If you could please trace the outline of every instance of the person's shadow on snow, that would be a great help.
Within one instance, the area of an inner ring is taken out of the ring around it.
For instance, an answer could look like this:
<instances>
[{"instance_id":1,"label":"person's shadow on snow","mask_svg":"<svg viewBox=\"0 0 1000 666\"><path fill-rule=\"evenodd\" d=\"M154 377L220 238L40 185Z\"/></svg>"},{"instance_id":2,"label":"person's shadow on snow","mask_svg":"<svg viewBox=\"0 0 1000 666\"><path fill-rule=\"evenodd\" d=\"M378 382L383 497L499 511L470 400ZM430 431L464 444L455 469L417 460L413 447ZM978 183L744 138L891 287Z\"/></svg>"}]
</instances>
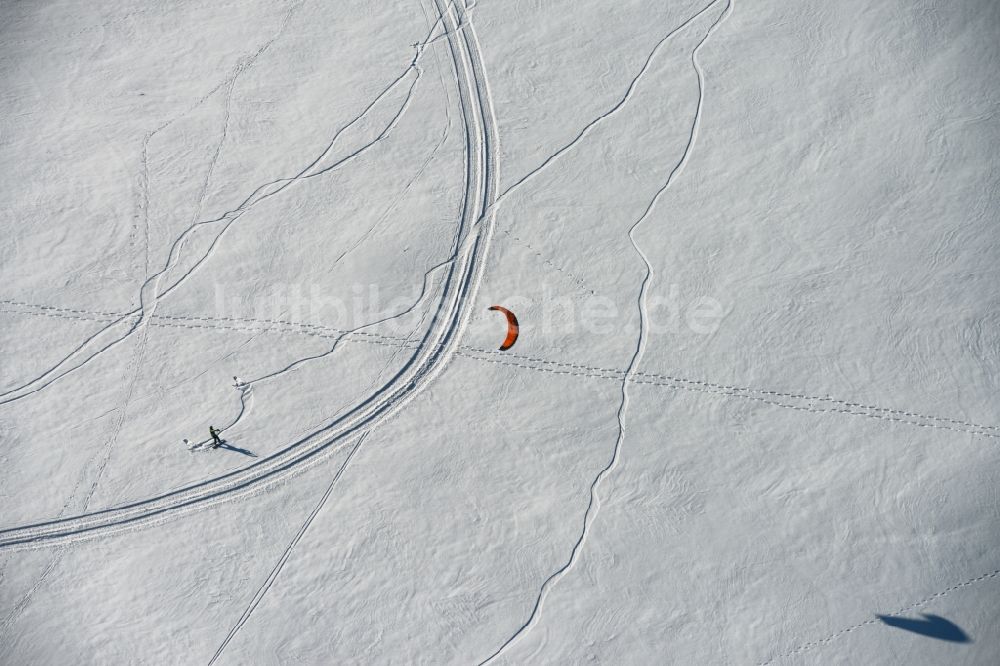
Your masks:
<instances>
[{"instance_id":1,"label":"person's shadow on snow","mask_svg":"<svg viewBox=\"0 0 1000 666\"><path fill-rule=\"evenodd\" d=\"M237 447L232 445L228 441L223 439L217 447L214 448L224 449L245 455L254 458L258 457L256 454L246 449Z\"/></svg>"}]
</instances>

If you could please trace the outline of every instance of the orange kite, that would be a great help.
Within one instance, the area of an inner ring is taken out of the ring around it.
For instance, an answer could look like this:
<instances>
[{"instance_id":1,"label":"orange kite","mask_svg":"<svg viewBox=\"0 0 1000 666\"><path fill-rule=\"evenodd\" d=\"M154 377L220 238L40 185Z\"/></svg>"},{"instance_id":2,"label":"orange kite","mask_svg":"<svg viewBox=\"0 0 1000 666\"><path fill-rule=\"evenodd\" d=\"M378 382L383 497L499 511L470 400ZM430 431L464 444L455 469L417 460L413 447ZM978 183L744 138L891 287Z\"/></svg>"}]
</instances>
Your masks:
<instances>
[{"instance_id":1,"label":"orange kite","mask_svg":"<svg viewBox=\"0 0 1000 666\"><path fill-rule=\"evenodd\" d=\"M519 324L516 316L510 310L498 305L494 305L488 308L489 310L502 312L506 317L508 324L508 331L505 339L499 348L502 352L512 347L518 338L519 332Z\"/></svg>"}]
</instances>

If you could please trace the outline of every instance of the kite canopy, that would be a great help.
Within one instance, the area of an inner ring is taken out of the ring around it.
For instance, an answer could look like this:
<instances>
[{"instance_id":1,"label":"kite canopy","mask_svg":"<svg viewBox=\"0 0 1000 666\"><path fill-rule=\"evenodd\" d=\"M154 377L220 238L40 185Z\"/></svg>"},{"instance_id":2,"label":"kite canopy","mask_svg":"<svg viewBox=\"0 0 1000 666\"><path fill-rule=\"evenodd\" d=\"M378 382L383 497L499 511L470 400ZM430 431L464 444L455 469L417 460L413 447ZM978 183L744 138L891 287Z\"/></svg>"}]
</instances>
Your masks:
<instances>
[{"instance_id":1,"label":"kite canopy","mask_svg":"<svg viewBox=\"0 0 1000 666\"><path fill-rule=\"evenodd\" d=\"M519 332L519 324L516 316L509 310L497 304L487 308L492 311L497 311L503 313L506 317L508 324L508 331L505 339L499 348L502 352L512 347L518 338Z\"/></svg>"}]
</instances>

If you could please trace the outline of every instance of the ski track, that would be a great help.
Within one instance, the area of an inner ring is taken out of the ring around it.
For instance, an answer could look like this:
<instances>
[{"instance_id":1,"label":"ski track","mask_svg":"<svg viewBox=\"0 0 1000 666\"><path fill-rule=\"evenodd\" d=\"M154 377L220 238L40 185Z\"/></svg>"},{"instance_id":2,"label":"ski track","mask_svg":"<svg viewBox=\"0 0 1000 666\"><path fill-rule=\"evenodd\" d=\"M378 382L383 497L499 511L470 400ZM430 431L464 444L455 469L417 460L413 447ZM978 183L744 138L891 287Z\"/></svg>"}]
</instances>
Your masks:
<instances>
[{"instance_id":1,"label":"ski track","mask_svg":"<svg viewBox=\"0 0 1000 666\"><path fill-rule=\"evenodd\" d=\"M277 578L295 547L302 538L328 500L334 487L361 446L368 434L366 431L351 450L323 495L298 532L286 548L279 560L252 599L248 606L232 628L210 661L209 666L216 662L259 605ZM447 138L451 128L450 99L447 88L439 72L445 100L447 123L441 139L415 174L374 225L350 248L336 259L335 265L367 238L374 229L381 224L423 172ZM424 298L429 274L444 264L440 264L425 273L422 291L413 305L405 311L380 321L385 321L403 316L414 309ZM390 365L397 357L403 347L399 347L393 352L376 377L365 389L365 393L373 389ZM361 331L362 326L336 338L333 345L327 353L313 358L318 358L334 352L337 346L348 334ZM250 381L248 387L241 390L241 411L236 421L242 417L245 408L244 399L248 391L252 388L254 381ZM415 331L422 327L427 314L423 314L415 328L406 336L407 343ZM439 66L441 61L435 56ZM425 19L429 20L425 11ZM423 2L420 9L424 10Z\"/></svg>"},{"instance_id":2,"label":"ski track","mask_svg":"<svg viewBox=\"0 0 1000 666\"><path fill-rule=\"evenodd\" d=\"M102 352L109 350L134 332L142 320L142 291L150 280L148 272L150 240L148 213L149 203L149 184L148 151L149 144L153 137L180 119L185 117L203 104L222 88L228 86L226 105L226 127L229 122L229 109L233 88L240 75L251 67L262 54L281 36L293 14L304 4L304 0L290 7L283 16L278 29L273 36L260 46L254 53L239 60L228 77L224 79L181 114L162 123L144 136L141 152L140 187L141 192L140 215L143 221L144 249L144 280L140 289L140 307L124 315L119 319L86 339L54 366L39 376L17 387L0 393L0 406L36 392L31 391L8 400L4 398L41 380L58 369L61 365L81 351L103 333L135 315L141 315L135 324L120 338L101 348L81 363L83 365ZM210 172L214 170L218 154L218 150L212 161ZM52 380L57 380L65 375L59 375ZM47 386L50 382L39 388ZM203 189L202 199L205 193Z\"/></svg>"},{"instance_id":3,"label":"ski track","mask_svg":"<svg viewBox=\"0 0 1000 666\"><path fill-rule=\"evenodd\" d=\"M830 402L855 408L919 418L937 422L954 424L984 430L1000 430L997 426L982 425L943 417L930 416L912 412L865 405L836 399L830 396L811 396L794 393L783 393L760 389L728 386L695 380L643 373L636 370L641 359L645 340L645 296L648 286L655 276L649 261L636 242L633 234L653 209L657 201L683 167L696 139L703 98L703 73L697 61L697 53L715 29L732 11L734 0L730 0L721 16L712 25L705 37L692 52L692 62L699 78L699 97L697 110L689 141L681 160L670 174L664 185L655 195L644 213L629 230L628 235L634 249L643 261L646 272L641 284L637 305L640 311L640 329L636 349L628 366L625 371L562 363L521 356L516 357L531 362L583 370L587 373L561 371L509 362L501 358L488 359L461 353L464 348L476 354L492 354L492 351L458 347L455 353L479 360L547 372L605 379L621 379L621 401L617 415L619 431L612 458L608 465L600 471L592 483L590 490L590 502L585 513L583 530L566 565L547 579L543 585L531 616L527 622L491 656L482 663L488 663L501 654L524 631L529 631L540 610L549 582L555 583L573 564L586 538L588 529L600 508L600 503L597 488L604 476L612 471L619 458L625 432L624 417L628 404L627 386L631 383L656 385L687 390L700 390L719 389L709 391L763 402L767 404L788 408L820 413L835 412L878 418L925 427L935 427L989 437L998 437L989 433L915 422L873 414L841 410L809 409L741 395L741 392L758 393L814 401ZM292 552L326 504L335 486L370 432L366 429L355 443L317 504L286 548L263 584L259 589L242 615L226 637L210 661L210 665L215 663L234 637L249 619L286 564ZM625 95L615 106L586 125L573 140L548 157L537 167L526 174L500 193L484 212L483 217L504 198L567 153L599 123L617 113L629 100L635 87L650 65L656 54L666 41L715 5L720 0L714 0L704 8L672 31L657 44L630 85ZM140 294L140 307L123 315L119 313L104 313L65 309L4 300L0 302L10 305L32 307L90 315L111 316L118 317L105 328L88 338L56 366L22 386L0 394L2 398L44 378L108 329L124 321L137 317L135 325L122 337L101 349L81 363L80 367L98 354L109 349L135 332L144 322L150 325L172 325L160 322L155 310L158 299L154 297L148 316ZM167 122L145 136L142 152L142 167L145 174L144 202L145 220L144 230L147 273L148 280L149 233L148 218L148 178L147 157L148 143L156 134L203 103L223 86L228 84L225 126L229 124L229 105L238 73L216 86L185 113ZM757 666L768 666L776 662L829 643L844 635L861 628L879 623L878 618L873 618L847 627L825 637L799 646L789 651L760 662ZM337 167L339 163L308 175L302 175L323 159L341 133L366 114L383 95L400 81L400 77L354 120L337 133L324 154L303 171L292 178L275 181L259 188L241 206L245 204L263 188L286 182L278 191L262 196L261 200L278 193L287 185L302 179L320 175ZM19 601L0 625L0 635L4 634L10 625L29 603L31 598L47 577L57 566L65 552L65 548L60 547L29 591ZM952 586L886 615L898 616L922 607L959 589L1000 576L1000 568ZM363 235L361 239L339 257L338 261L351 252L379 226L413 183L423 172L429 162L445 140L451 125L451 119L449 114L448 125L441 140L413 178L406 185L403 192L394 200L375 224ZM380 320L347 331L340 331L329 351L316 356L299 359L280 371L248 382L252 388L253 383L266 380L290 370L302 363L324 357L333 352L344 338L385 320ZM390 124L372 143L346 158L351 159L384 138L396 124L408 105L420 74L420 69L415 65L420 56L420 51L403 76L413 69L417 72L403 105ZM241 211L227 223L210 247L208 253L195 264L190 271L181 277L164 292L164 297L182 282L211 255L216 243L235 220L247 210L228 211L222 218L197 224L208 224L220 221L230 214ZM117 409L120 416L114 428L111 443L115 441L130 400L139 368L135 367L124 402ZM199 199L199 213L225 137L225 131L212 160ZM304 2L294 5L285 16L277 35L258 50L246 65L247 67L280 36L288 19ZM385 341L373 344L387 344L391 341L402 341L401 345L392 345L396 350L393 357L410 343L410 335L403 339L372 335ZM144 332L130 367L141 364L146 337ZM548 265L562 272L564 271L550 262L525 242L515 237L508 231L502 230L506 235L528 247ZM421 45L426 46L461 30L465 24L460 22L453 30L434 38L425 40ZM278 321L282 324L295 327L333 330L322 326ZM582 280L565 271L582 289L595 294ZM0 310L6 313L57 316L49 313L29 313L7 310ZM97 484L96 480L84 503L85 510L89 504ZM666 380L665 382L641 381L635 377L654 377ZM4 535L11 530L0 531L0 549L5 546ZM332 336L304 331L293 331L305 335ZM392 319L404 315L416 306L415 302L407 311L386 319ZM107 454L98 473L98 481L107 462ZM692 384L706 388L686 388L677 384ZM168 264L156 277L163 274L172 266ZM170 317L170 319L207 319L203 318ZM224 429L231 427L242 417L242 410L234 423ZM171 254L184 235L171 247ZM255 331L257 336L263 332L255 329L237 329ZM433 267L432 271L444 266L446 262ZM468 11L475 5L469 4L464 10ZM243 320L263 323L267 320ZM13 400L0 400L1 405ZM241 396L241 404L246 394L245 390ZM424 288L427 280L428 272L425 276ZM53 379L59 379L70 371ZM88 321L103 321L95 318ZM422 292L418 302L424 298ZM79 319L84 317L63 317Z\"/></svg>"},{"instance_id":4,"label":"ski track","mask_svg":"<svg viewBox=\"0 0 1000 666\"><path fill-rule=\"evenodd\" d=\"M50 574L59 564L66 550L61 548L49 559L48 563L34 583L16 603L0 625L0 637L5 637L7 632L23 611L27 608L38 589L40 589ZM4 640L0 644L4 644L9 645L8 641Z\"/></svg>"},{"instance_id":5,"label":"ski track","mask_svg":"<svg viewBox=\"0 0 1000 666\"><path fill-rule=\"evenodd\" d=\"M776 662L808 651L819 646L828 644L840 637L864 627L878 624L882 621L875 617L853 625L848 626L823 638L803 644L787 652L771 657L765 661L759 662L756 666L769 666ZM986 580L997 578L1000 574L1000 568L954 585L890 613L881 613L885 616L900 616L922 607L955 591Z\"/></svg>"},{"instance_id":6,"label":"ski track","mask_svg":"<svg viewBox=\"0 0 1000 666\"><path fill-rule=\"evenodd\" d=\"M334 353L342 341L352 334L361 332L365 329L397 319L410 313L423 302L426 297L429 277L450 262L452 257L433 266L424 273L421 290L414 303L399 313L344 331L335 337L333 343L327 351L314 355L300 358L278 371L246 381L240 396L240 409L235 419L220 429L220 433L230 429L240 422L247 411L247 396L252 397L251 390L255 384L274 379L308 362L325 358ZM446 125L441 137L428 156L394 199L377 220L351 247L336 258L330 267L330 271L346 256L362 244L377 227L381 225L423 173L447 139L451 129L452 119L449 106L450 96L439 71L439 78L445 98ZM397 357L399 348L390 357L389 361L377 375L381 377L389 363ZM445 36L447 32L426 42L430 44ZM207 444L208 439L196 443L194 447ZM435 30L440 20L431 25L431 33ZM366 391L375 387L370 383ZM440 60L435 53L436 60L440 66ZM430 21L425 11L424 18ZM408 343L412 333L406 339ZM425 321L422 315L420 322Z\"/></svg>"},{"instance_id":7,"label":"ski track","mask_svg":"<svg viewBox=\"0 0 1000 666\"><path fill-rule=\"evenodd\" d=\"M595 296L597 292L593 289L583 280L568 270L561 267L551 261L527 242L516 236L511 231L504 229L500 229L499 231L507 236L513 241L527 249L540 259L543 264L565 275L578 287L585 293Z\"/></svg>"},{"instance_id":8,"label":"ski track","mask_svg":"<svg viewBox=\"0 0 1000 666\"><path fill-rule=\"evenodd\" d=\"M682 376L636 371L630 383L685 391L706 393L748 400L771 406L818 414L842 414L875 419L887 422L968 434L1000 440L1000 426L983 424L908 410L883 407L814 393L780 391L763 388L724 384ZM150 324L154 326L223 331L290 334L334 339L344 330L319 324L279 320L230 317L224 318L172 315L157 315ZM543 359L519 354L460 345L454 353L465 358L528 370L593 379L621 381L624 370ZM0 313L27 316L40 316L89 321L94 317L114 317L116 313L96 312L32 304L20 301L0 300L0 304L37 308L34 312L0 309ZM386 346L398 349L409 344L408 339L361 331L351 342ZM831 404L831 408L817 407L816 404ZM802 404L791 404L787 401L797 401Z\"/></svg>"},{"instance_id":9,"label":"ski track","mask_svg":"<svg viewBox=\"0 0 1000 666\"><path fill-rule=\"evenodd\" d=\"M376 375L375 378L370 381L362 392L362 394L366 394L374 389L378 383L383 380L386 371L404 349L412 348L411 342L417 331L422 329L427 316L426 310L421 316L414 328L410 330L406 337L400 340L400 344L395 347L382 367ZM348 407L342 407L332 414L326 416L322 419L310 425L299 433L309 432L319 427L323 423L341 416Z\"/></svg>"},{"instance_id":10,"label":"ski track","mask_svg":"<svg viewBox=\"0 0 1000 666\"><path fill-rule=\"evenodd\" d=\"M554 572L542 583L529 616L491 655L481 662L480 666L492 662L529 632L540 619L547 594L575 565L585 544L592 525L601 508L599 489L601 483L615 468L620 458L626 432L625 419L629 404L628 386L642 358L645 347L648 316L646 306L646 293L655 276L651 263L636 241L634 234L648 218L661 197L683 170L696 143L704 100L704 74L697 60L697 53L709 40L715 31L733 11L733 0L729 0L725 9L712 24L692 52L691 59L698 81L698 100L688 140L681 157L671 171L642 214L629 228L628 236L633 248L644 264L645 273L640 286L637 305L640 315L639 331L635 349L621 382L621 399L617 413L618 431L611 458L594 478L589 487L589 500L583 517L582 528L566 562Z\"/></svg>"},{"instance_id":11,"label":"ski track","mask_svg":"<svg viewBox=\"0 0 1000 666\"><path fill-rule=\"evenodd\" d=\"M236 417L220 429L221 434L237 425L248 411L247 397L252 398L251 390L256 384L274 379L308 362L328 357L336 351L342 341L352 334L361 332L365 329L402 317L410 313L423 302L426 297L429 277L448 263L450 259L433 266L424 273L421 291L414 303L399 313L344 331L333 338L334 342L327 351L297 359L282 369L244 382L240 392L240 409ZM449 111L446 127L441 138L416 173L407 183L403 189L365 236L333 262L331 269L347 254L358 246L388 215L423 172L446 140L451 127L451 119ZM210 440L206 439L193 444L195 448L206 445ZM389 362L395 359L400 351L398 347L391 355ZM375 388L372 382L365 391ZM381 377L388 363L377 376ZM420 323L424 322L425 316L421 316ZM406 337L408 343L412 333ZM320 426L319 422L313 428Z\"/></svg>"},{"instance_id":12,"label":"ski track","mask_svg":"<svg viewBox=\"0 0 1000 666\"><path fill-rule=\"evenodd\" d=\"M96 357L129 338L139 327L147 312L143 295L151 280L157 280L176 264L179 249L188 235L201 226L225 221L224 226L211 242L207 251L163 293L156 296L154 303L167 296L197 270L213 253L218 243L233 224L256 204L283 191L291 183L328 172L361 155L387 135L408 107L418 77L413 81L402 106L383 133L370 143L341 160L318 172L288 180L279 188L251 201L259 189L238 208L226 213L223 217L198 223L188 227L172 246L168 258L167 265L145 283L140 291L140 307L128 313L120 320L112 323L92 336L74 351L40 376L0 395L0 406L36 393L88 363ZM9 397L10 393L20 391L45 378L92 341L114 327L120 322L136 317L136 321L123 335L97 350L79 363L32 390Z\"/></svg>"},{"instance_id":13,"label":"ski track","mask_svg":"<svg viewBox=\"0 0 1000 666\"><path fill-rule=\"evenodd\" d=\"M247 412L247 398L252 396L252 390L255 385L273 380L312 361L330 357L339 347L341 342L353 334L361 332L365 329L392 321L410 314L423 303L429 294L428 284L432 275L450 263L450 259L434 265L424 273L421 290L414 302L399 312L361 325L353 329L347 330L335 337L333 342L327 350L320 353L299 358L280 369L252 379L246 380L240 391L240 402L241 406L238 414L231 422L219 429L220 434L236 426ZM195 443L195 446L208 444L209 438Z\"/></svg>"},{"instance_id":14,"label":"ski track","mask_svg":"<svg viewBox=\"0 0 1000 666\"><path fill-rule=\"evenodd\" d=\"M554 163L571 150L581 141L597 126L606 120L614 116L626 106L630 100L641 79L645 76L657 54L666 43L674 36L679 33L722 0L712 0L707 5L673 29L656 44L649 54L638 72L631 81L622 97L607 110L585 125L573 139L544 160L536 167L528 172L502 191L497 198L497 205L510 194Z\"/></svg>"},{"instance_id":15,"label":"ski track","mask_svg":"<svg viewBox=\"0 0 1000 666\"><path fill-rule=\"evenodd\" d=\"M330 264L328 272L332 271L341 261L369 239L372 234L385 222L414 184L422 175L438 151L447 140L451 127L452 121L449 113L446 126L442 136L429 155L399 193L394 198L379 217L349 248L345 250Z\"/></svg>"},{"instance_id":16,"label":"ski track","mask_svg":"<svg viewBox=\"0 0 1000 666\"><path fill-rule=\"evenodd\" d=\"M149 188L150 179L146 163L148 140L153 135L148 135L143 150L144 177L143 182L144 197L143 218L146 231L146 258L144 284L151 284L151 303L147 309L142 292L140 298L142 312L135 329L139 331L139 341L127 368L127 387L123 400L117 409L118 415L111 435L104 447L100 464L91 487L84 501L83 510L89 509L94 495L108 465L127 415L127 410L132 399L136 383L141 372L148 342L148 322L155 314L159 301L159 277L149 282L148 268L150 195ZM216 166L229 132L233 91L240 74L248 69L264 50L280 36L288 19L298 6L293 6L286 15L276 35L246 61L238 64L234 75L230 77L224 104L224 117L221 135L217 142L198 196L195 211L189 224L194 226L201 214Z\"/></svg>"},{"instance_id":17,"label":"ski track","mask_svg":"<svg viewBox=\"0 0 1000 666\"><path fill-rule=\"evenodd\" d=\"M230 119L230 105L236 81L283 33L288 22L306 0L302 0L289 8L282 17L276 32L253 53L239 61L228 77L218 84L183 113L163 123L144 136L140 156L140 187L141 193L140 216L142 220L144 245L143 256L143 285L149 280L149 258L150 242L149 207L150 203L148 157L149 144L154 136L199 107L226 85L227 91L223 132L212 159L199 196L196 216L200 216L203 203L223 145L227 137ZM144 326L138 348L129 364L134 368L123 402L117 408L119 415L111 436L105 446L95 479L83 503L83 511L88 508L112 453L125 418L132 397L146 347L147 331ZM51 572L57 568L66 550L59 548L35 582L16 604L0 625L0 636L5 635L8 629L28 606ZM82 478L77 484L64 507L64 512L79 488ZM86 345L86 341L71 353L74 354ZM124 321L129 315L125 315L118 321ZM144 320L141 316L136 326Z\"/></svg>"},{"instance_id":18,"label":"ski track","mask_svg":"<svg viewBox=\"0 0 1000 666\"><path fill-rule=\"evenodd\" d=\"M69 354L40 375L18 386L0 393L0 406L34 394L85 365L98 356L127 339L136 331L146 311L143 293L152 280L157 280L174 267L179 259L179 250L190 235L200 227L221 222L225 223L202 256L157 297L157 301L166 297L195 273L214 252L217 244L236 220L262 201L280 193L295 183L331 172L358 158L386 138L396 126L408 107L422 72L418 64L425 47L445 35L433 36L440 22L432 27L427 37L415 45L416 52L409 66L393 81L358 115L336 132L324 151L295 176L280 179L261 185L237 206L216 218L198 222L187 227L171 245L165 266L151 277L147 277L140 290L140 306L87 338ZM387 95L412 73L416 71L403 104L387 125L373 140L329 165L314 171L329 155L342 134L359 122ZM121 323L135 317L139 317L126 332L84 358L77 364L45 381L47 377L55 373L98 338ZM238 68L240 74L247 69L248 64ZM172 120L156 130L162 129L174 121ZM35 389L25 390L38 383Z\"/></svg>"},{"instance_id":19,"label":"ski track","mask_svg":"<svg viewBox=\"0 0 1000 666\"><path fill-rule=\"evenodd\" d=\"M136 502L70 518L0 531L0 548L27 547L65 543L107 534L126 532L204 508L260 492L323 459L343 441L373 429L400 410L436 378L454 355L480 284L494 228L495 216L491 209L496 196L496 156L495 116L479 54L479 43L472 23L467 17L460 30L451 5L446 9L435 0L443 21L457 83L466 136L466 189L455 246L439 304L430 328L418 344L415 354L386 384L339 419L254 464L184 488Z\"/></svg>"},{"instance_id":20,"label":"ski track","mask_svg":"<svg viewBox=\"0 0 1000 666\"><path fill-rule=\"evenodd\" d=\"M280 370L246 381L240 392L240 409L236 417L220 429L221 434L239 423L248 410L247 397L252 398L251 388L256 384L276 378L298 367L307 362L324 358L334 353L342 341L352 334L357 333L367 328L391 321L410 313L423 301L427 293L428 280L431 274L448 264L448 259L430 268L424 273L421 292L413 304L399 313L344 331L334 338L334 342L328 350L319 354L300 358ZM449 110L446 125L441 138L421 165L416 173L407 183L402 190L367 233L348 250L340 255L331 265L331 270L339 261L362 243L378 225L384 221L413 184L422 174L446 140L451 127L451 118ZM195 447L207 444L209 439L196 442ZM396 357L398 351L393 353L392 358Z\"/></svg>"},{"instance_id":21,"label":"ski track","mask_svg":"<svg viewBox=\"0 0 1000 666\"><path fill-rule=\"evenodd\" d=\"M368 434L364 432L348 454L344 462L340 467L318 502L283 552L279 559L240 617L231 629L209 662L208 666L214 665L229 644L250 618L283 569L295 547L303 537L317 516L321 512L328 500L334 488L355 455L361 447Z\"/></svg>"},{"instance_id":22,"label":"ski track","mask_svg":"<svg viewBox=\"0 0 1000 666\"><path fill-rule=\"evenodd\" d=\"M366 431L351 450L323 495L298 532L286 548L279 560L253 598L248 606L232 628L210 661L209 666L215 663L235 636L249 619L277 578L293 550L328 500L334 487L368 435ZM406 185L402 193L393 201L373 227L357 242L335 260L334 265L366 239L375 228L380 224L417 179L446 140L451 127L450 98L442 77L441 82L446 101L447 124L441 139L415 175ZM385 321L403 316L414 309L423 300L426 289L428 275L444 264L440 264L425 273L423 289L417 300L411 307L395 316L381 320ZM378 374L375 380L369 384L365 391L371 390L403 348L399 347L392 354ZM407 343L415 332L423 325L426 315L423 315L417 325L406 338ZM337 338L328 353L332 353L348 332ZM358 332L361 327L349 332ZM421 1L421 10L425 9Z\"/></svg>"},{"instance_id":23,"label":"ski track","mask_svg":"<svg viewBox=\"0 0 1000 666\"><path fill-rule=\"evenodd\" d=\"M608 109L586 124L573 139L543 160L539 165L522 176L500 193L494 205L499 206L502 200L571 151L596 127L619 112L627 105L639 83L649 69L660 49L673 37L718 3L721 0L712 0L709 4L677 26L656 43L637 73L630 82L623 96ZM598 293L581 278L553 262L529 244L506 229L499 229L503 233L516 243L526 248L539 258L546 265L565 275L579 288L585 293L593 295Z\"/></svg>"}]
</instances>

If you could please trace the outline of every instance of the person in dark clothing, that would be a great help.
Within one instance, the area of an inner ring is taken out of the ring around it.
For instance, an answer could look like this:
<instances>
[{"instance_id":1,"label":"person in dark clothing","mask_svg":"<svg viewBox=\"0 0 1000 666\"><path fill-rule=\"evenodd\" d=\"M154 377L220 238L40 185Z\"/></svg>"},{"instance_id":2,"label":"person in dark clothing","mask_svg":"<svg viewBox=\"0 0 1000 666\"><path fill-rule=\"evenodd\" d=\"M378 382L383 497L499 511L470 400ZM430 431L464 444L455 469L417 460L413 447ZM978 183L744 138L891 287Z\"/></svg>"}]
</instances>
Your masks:
<instances>
[{"instance_id":1,"label":"person in dark clothing","mask_svg":"<svg viewBox=\"0 0 1000 666\"><path fill-rule=\"evenodd\" d=\"M219 436L221 432L213 426L210 426L210 434L213 440L212 447L216 448L222 444L223 442Z\"/></svg>"}]
</instances>

